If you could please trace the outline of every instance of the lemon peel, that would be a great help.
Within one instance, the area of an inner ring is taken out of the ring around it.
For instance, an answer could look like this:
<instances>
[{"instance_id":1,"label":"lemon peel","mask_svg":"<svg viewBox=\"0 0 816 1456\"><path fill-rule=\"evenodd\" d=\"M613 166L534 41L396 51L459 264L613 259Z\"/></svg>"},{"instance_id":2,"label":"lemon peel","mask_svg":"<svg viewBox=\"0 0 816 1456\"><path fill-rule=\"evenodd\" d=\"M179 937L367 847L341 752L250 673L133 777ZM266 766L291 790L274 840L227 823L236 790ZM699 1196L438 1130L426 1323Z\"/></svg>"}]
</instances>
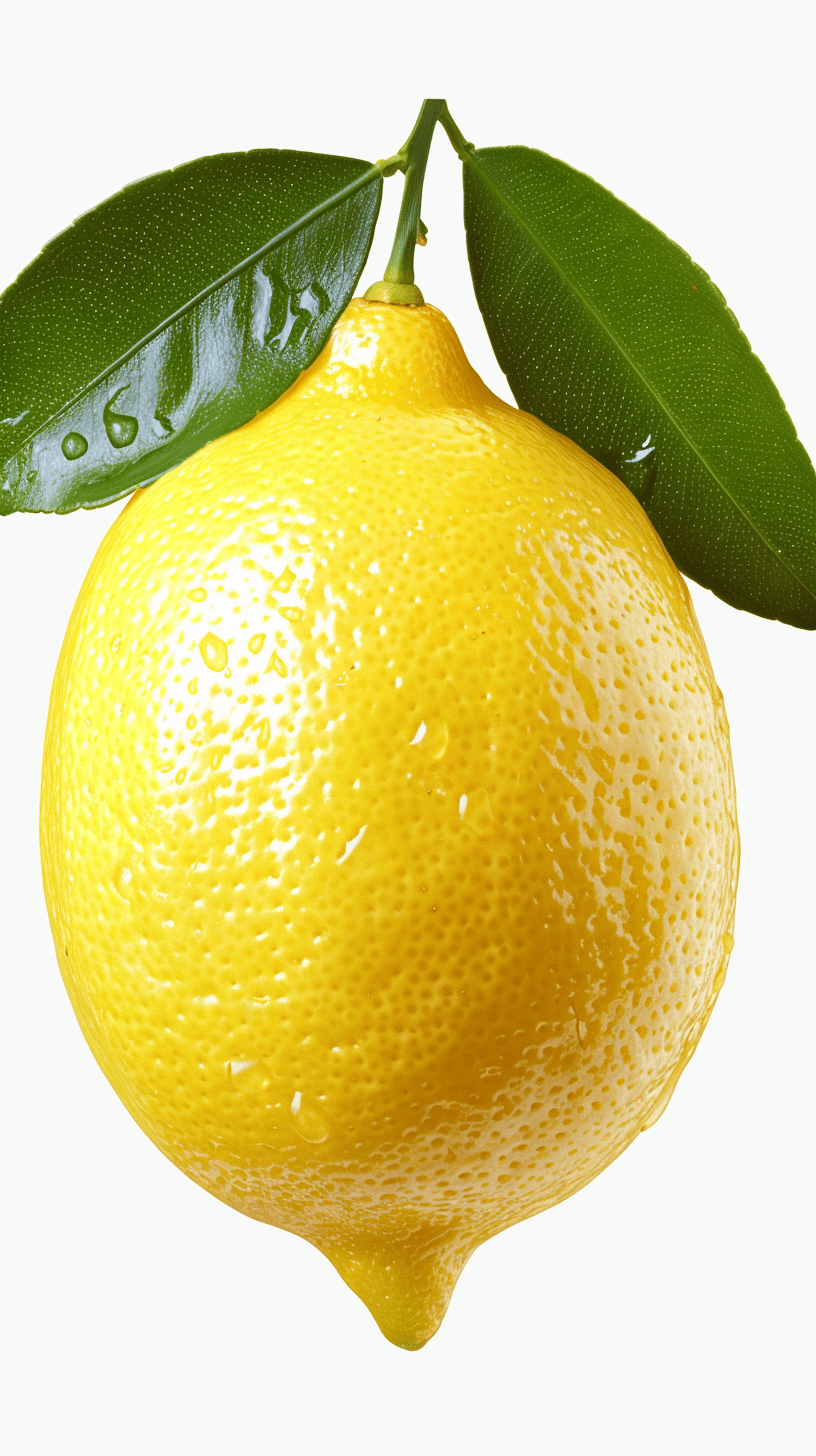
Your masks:
<instances>
[{"instance_id":1,"label":"lemon peel","mask_svg":"<svg viewBox=\"0 0 816 1456\"><path fill-rule=\"evenodd\" d=\"M732 939L738 844L727 720L686 587L634 497L571 442L492 395L468 364L452 327L437 309L354 301L322 355L274 406L133 497L111 528L80 591L55 676L45 746L41 819L44 883L60 968L86 1039L117 1093L156 1145L199 1185L242 1212L305 1237L325 1253L395 1343L415 1350L437 1330L464 1262L484 1238L569 1196L606 1167L663 1108L705 1025L724 977Z\"/></svg>"}]
</instances>

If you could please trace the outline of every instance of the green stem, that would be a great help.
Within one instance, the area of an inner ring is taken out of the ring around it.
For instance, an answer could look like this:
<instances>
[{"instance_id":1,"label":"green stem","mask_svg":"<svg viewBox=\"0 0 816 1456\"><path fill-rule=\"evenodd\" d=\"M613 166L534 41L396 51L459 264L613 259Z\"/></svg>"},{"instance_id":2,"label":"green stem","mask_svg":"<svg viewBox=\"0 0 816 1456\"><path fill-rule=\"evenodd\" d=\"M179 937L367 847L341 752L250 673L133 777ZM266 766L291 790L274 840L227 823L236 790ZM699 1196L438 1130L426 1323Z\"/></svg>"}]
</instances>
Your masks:
<instances>
[{"instance_id":1,"label":"green stem","mask_svg":"<svg viewBox=\"0 0 816 1456\"><path fill-rule=\"evenodd\" d=\"M467 155L474 150L474 144L467 142L451 116L446 103L443 103L442 109L439 115L439 121L460 158L464 161Z\"/></svg>"},{"instance_id":2,"label":"green stem","mask_svg":"<svg viewBox=\"0 0 816 1456\"><path fill-rule=\"evenodd\" d=\"M405 181L403 195L393 248L382 281L373 285L365 295L368 300L414 306L422 305L424 300L421 292L414 282L414 252L420 232L420 213L422 190L429 151L436 123L447 107L444 100L426 100L423 103L414 129L401 151Z\"/></svg>"},{"instance_id":3,"label":"green stem","mask_svg":"<svg viewBox=\"0 0 816 1456\"><path fill-rule=\"evenodd\" d=\"M432 138L436 122L445 103L440 100L424 100L416 124L403 150L406 158L404 191L393 248L384 276L385 281L410 284L414 282L414 251L419 233L421 199L425 172Z\"/></svg>"}]
</instances>

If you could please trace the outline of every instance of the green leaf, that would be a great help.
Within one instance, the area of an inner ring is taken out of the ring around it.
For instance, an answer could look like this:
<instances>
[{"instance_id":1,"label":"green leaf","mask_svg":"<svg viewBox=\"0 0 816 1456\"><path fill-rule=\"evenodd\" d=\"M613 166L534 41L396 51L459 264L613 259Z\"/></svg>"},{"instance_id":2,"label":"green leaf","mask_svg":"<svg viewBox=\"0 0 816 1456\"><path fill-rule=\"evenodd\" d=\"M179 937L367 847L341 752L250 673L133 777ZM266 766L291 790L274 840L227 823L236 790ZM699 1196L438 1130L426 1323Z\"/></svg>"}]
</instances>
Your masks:
<instances>
[{"instance_id":1,"label":"green leaf","mask_svg":"<svg viewBox=\"0 0 816 1456\"><path fill-rule=\"evenodd\" d=\"M139 181L102 203L53 240L0 298L0 511L65 511L107 503L151 482L208 441L241 425L276 399L320 352L334 323L351 298L369 251L382 191L381 169L351 158L260 149L204 158Z\"/></svg>"},{"instance_id":2,"label":"green leaf","mask_svg":"<svg viewBox=\"0 0 816 1456\"><path fill-rule=\"evenodd\" d=\"M465 217L469 257L477 296L493 346L519 405L582 446L618 476L642 503L679 569L733 605L804 628L816 628L816 474L777 391L713 282L677 245L589 177L534 149L511 147L469 151L464 155Z\"/></svg>"}]
</instances>

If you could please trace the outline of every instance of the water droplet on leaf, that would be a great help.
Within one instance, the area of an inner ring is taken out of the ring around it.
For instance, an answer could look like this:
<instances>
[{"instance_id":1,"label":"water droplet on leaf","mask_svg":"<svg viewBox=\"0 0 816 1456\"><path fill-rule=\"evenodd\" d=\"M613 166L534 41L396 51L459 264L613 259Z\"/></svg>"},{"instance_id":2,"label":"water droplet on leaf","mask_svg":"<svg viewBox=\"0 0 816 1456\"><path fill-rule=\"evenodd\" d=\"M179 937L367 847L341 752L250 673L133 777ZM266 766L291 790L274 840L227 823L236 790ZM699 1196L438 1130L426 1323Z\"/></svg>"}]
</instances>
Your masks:
<instances>
[{"instance_id":1,"label":"water droplet on leaf","mask_svg":"<svg viewBox=\"0 0 816 1456\"><path fill-rule=\"evenodd\" d=\"M135 417L115 412L112 407L120 395L124 392L127 386L122 386L105 405L103 412L103 420L107 436L112 446L117 449L122 449L132 444L138 433L139 426L138 421Z\"/></svg>"},{"instance_id":2,"label":"water droplet on leaf","mask_svg":"<svg viewBox=\"0 0 816 1456\"><path fill-rule=\"evenodd\" d=\"M73 431L66 434L62 441L62 452L66 459L71 460L78 459L86 453L88 448L88 443L86 439L82 434Z\"/></svg>"}]
</instances>

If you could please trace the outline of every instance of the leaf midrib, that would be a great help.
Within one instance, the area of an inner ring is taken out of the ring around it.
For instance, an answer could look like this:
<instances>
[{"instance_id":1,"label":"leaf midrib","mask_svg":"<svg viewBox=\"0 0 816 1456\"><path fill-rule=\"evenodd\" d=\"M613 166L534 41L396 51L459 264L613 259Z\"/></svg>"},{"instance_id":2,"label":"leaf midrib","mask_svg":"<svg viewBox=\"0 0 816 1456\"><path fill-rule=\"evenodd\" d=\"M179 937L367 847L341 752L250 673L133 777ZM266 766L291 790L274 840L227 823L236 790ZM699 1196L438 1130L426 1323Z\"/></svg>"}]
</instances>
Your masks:
<instances>
[{"instance_id":1,"label":"leaf midrib","mask_svg":"<svg viewBox=\"0 0 816 1456\"><path fill-rule=\"evenodd\" d=\"M303 215L206 287L163 320L78 391L16 444L11 454L2 461L3 468L34 439L84 398L150 343L210 296L259 261L268 253L323 214L341 204L381 175L383 163L376 163L354 180Z\"/></svg>"},{"instance_id":2,"label":"leaf midrib","mask_svg":"<svg viewBox=\"0 0 816 1456\"><path fill-rule=\"evenodd\" d=\"M768 539L760 527L735 497L686 431L655 387L647 379L627 348L580 287L569 275L544 242L517 210L493 179L477 162L473 152L468 151L463 156L463 163L472 167L524 232L528 235L563 281L574 293L588 313L622 356L662 411L668 421L689 449L699 460L705 470L771 554L775 562L781 564L807 595L816 602L816 595Z\"/></svg>"}]
</instances>

